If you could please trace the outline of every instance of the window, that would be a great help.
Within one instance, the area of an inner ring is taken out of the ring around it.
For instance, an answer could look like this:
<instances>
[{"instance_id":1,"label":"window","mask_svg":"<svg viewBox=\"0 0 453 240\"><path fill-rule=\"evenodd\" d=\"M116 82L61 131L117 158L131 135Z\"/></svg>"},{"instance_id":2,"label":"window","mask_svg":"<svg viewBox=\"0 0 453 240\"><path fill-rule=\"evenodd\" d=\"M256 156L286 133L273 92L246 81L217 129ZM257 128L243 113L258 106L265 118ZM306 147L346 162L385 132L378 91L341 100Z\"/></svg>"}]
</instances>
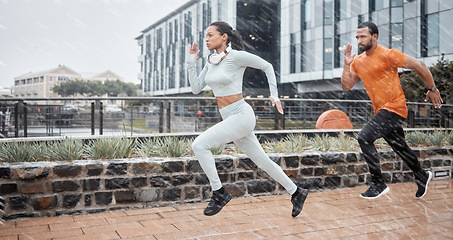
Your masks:
<instances>
[{"instance_id":1,"label":"window","mask_svg":"<svg viewBox=\"0 0 453 240\"><path fill-rule=\"evenodd\" d=\"M53 77L49 77L49 81L52 82L53 81Z\"/></svg>"},{"instance_id":2,"label":"window","mask_svg":"<svg viewBox=\"0 0 453 240\"><path fill-rule=\"evenodd\" d=\"M293 32L290 36L290 73L295 73L296 71L296 42L295 35Z\"/></svg>"},{"instance_id":3,"label":"window","mask_svg":"<svg viewBox=\"0 0 453 240\"><path fill-rule=\"evenodd\" d=\"M403 51L402 47L403 33L403 24L399 23L397 23L391 25L391 48L396 49L400 51Z\"/></svg>"},{"instance_id":4,"label":"window","mask_svg":"<svg viewBox=\"0 0 453 240\"><path fill-rule=\"evenodd\" d=\"M20 81L19 80L15 80L15 86L16 86L20 85Z\"/></svg>"},{"instance_id":5,"label":"window","mask_svg":"<svg viewBox=\"0 0 453 240\"><path fill-rule=\"evenodd\" d=\"M301 7L301 11L302 15L301 17L302 23L302 29L306 30L311 28L311 0L306 0L302 3Z\"/></svg>"},{"instance_id":6,"label":"window","mask_svg":"<svg viewBox=\"0 0 453 240\"><path fill-rule=\"evenodd\" d=\"M403 5L403 0L391 0L391 6L394 7L402 7Z\"/></svg>"},{"instance_id":7,"label":"window","mask_svg":"<svg viewBox=\"0 0 453 240\"><path fill-rule=\"evenodd\" d=\"M333 21L333 0L326 0L324 3L324 9L323 7L324 15L324 25L332 25Z\"/></svg>"},{"instance_id":8,"label":"window","mask_svg":"<svg viewBox=\"0 0 453 240\"><path fill-rule=\"evenodd\" d=\"M326 70L328 70L332 69L333 46L332 42L332 38L325 38L324 41L324 55L323 60L324 66L322 67Z\"/></svg>"},{"instance_id":9,"label":"window","mask_svg":"<svg viewBox=\"0 0 453 240\"><path fill-rule=\"evenodd\" d=\"M340 0L338 1L338 5L337 10L338 8L337 14L339 15L339 19L341 20L345 20L347 17L347 1L345 0Z\"/></svg>"},{"instance_id":10,"label":"window","mask_svg":"<svg viewBox=\"0 0 453 240\"><path fill-rule=\"evenodd\" d=\"M439 16L437 12L436 14L432 14L428 15L427 20L427 28L426 43L427 55L429 56L438 55L439 53Z\"/></svg>"}]
</instances>

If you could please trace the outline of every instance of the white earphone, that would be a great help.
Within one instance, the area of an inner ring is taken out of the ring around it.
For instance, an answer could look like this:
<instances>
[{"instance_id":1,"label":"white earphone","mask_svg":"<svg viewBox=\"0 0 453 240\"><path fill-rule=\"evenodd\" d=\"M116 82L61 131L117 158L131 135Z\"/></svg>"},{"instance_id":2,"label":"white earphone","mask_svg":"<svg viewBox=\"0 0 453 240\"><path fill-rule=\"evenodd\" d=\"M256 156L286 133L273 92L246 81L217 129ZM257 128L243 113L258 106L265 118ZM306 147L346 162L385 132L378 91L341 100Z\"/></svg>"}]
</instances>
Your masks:
<instances>
[{"instance_id":1,"label":"white earphone","mask_svg":"<svg viewBox=\"0 0 453 240\"><path fill-rule=\"evenodd\" d=\"M219 64L222 60L223 57L232 50L231 46L229 44L226 49L222 52L218 54L217 53L211 54L208 55L208 62L211 64Z\"/></svg>"}]
</instances>

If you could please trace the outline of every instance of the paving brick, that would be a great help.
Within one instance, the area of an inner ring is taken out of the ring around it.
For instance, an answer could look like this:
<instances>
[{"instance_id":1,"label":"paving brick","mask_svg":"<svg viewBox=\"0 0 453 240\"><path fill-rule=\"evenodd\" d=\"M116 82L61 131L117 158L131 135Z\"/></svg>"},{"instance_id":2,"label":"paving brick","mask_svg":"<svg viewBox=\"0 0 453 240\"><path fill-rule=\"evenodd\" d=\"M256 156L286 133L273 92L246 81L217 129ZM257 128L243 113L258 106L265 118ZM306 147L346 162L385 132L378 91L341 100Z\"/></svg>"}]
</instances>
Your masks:
<instances>
[{"instance_id":1,"label":"paving brick","mask_svg":"<svg viewBox=\"0 0 453 240\"><path fill-rule=\"evenodd\" d=\"M59 238L53 238L56 240L80 240L78 239L85 240L91 240L110 239L120 239L120 236L115 232L117 231L108 231L110 232L105 232L101 233L84 235L80 236L69 237Z\"/></svg>"},{"instance_id":2,"label":"paving brick","mask_svg":"<svg viewBox=\"0 0 453 240\"><path fill-rule=\"evenodd\" d=\"M163 233L167 233L180 232L174 226L170 225L163 225L161 226L155 226L151 228L150 227L132 228L119 229L117 232L120 236L121 238L125 238L142 236L159 234ZM172 238L175 239L183 239L181 238Z\"/></svg>"},{"instance_id":3,"label":"paving brick","mask_svg":"<svg viewBox=\"0 0 453 240\"><path fill-rule=\"evenodd\" d=\"M44 226L39 226L23 227L9 228L0 230L0 237L4 237L14 235L30 233L43 232L49 232L49 229L47 225L42 225Z\"/></svg>"},{"instance_id":4,"label":"paving brick","mask_svg":"<svg viewBox=\"0 0 453 240\"><path fill-rule=\"evenodd\" d=\"M72 216L62 216L62 217L42 218L37 219L33 219L18 221L16 222L16 226L19 227L37 226L42 225L46 225L50 224L61 223L74 222L74 220Z\"/></svg>"},{"instance_id":5,"label":"paving brick","mask_svg":"<svg viewBox=\"0 0 453 240\"><path fill-rule=\"evenodd\" d=\"M158 240L159 239L165 240L167 239L171 240L176 239L184 239L195 238L199 238L205 236L216 235L220 234L218 232L211 228L202 228L204 229L199 229L184 231L179 231L170 233L162 234L155 234Z\"/></svg>"},{"instance_id":6,"label":"paving brick","mask_svg":"<svg viewBox=\"0 0 453 240\"><path fill-rule=\"evenodd\" d=\"M49 224L49 227L51 231L66 229L77 228L90 227L102 225L108 225L108 222L104 219L91 219L93 220L89 220L77 221L73 222L61 223Z\"/></svg>"},{"instance_id":7,"label":"paving brick","mask_svg":"<svg viewBox=\"0 0 453 240\"><path fill-rule=\"evenodd\" d=\"M129 223L113 224L104 225L96 226L91 226L83 227L82 230L84 233L85 234L93 234L106 232L118 230L122 229L133 228L142 228L143 226L138 222L127 222Z\"/></svg>"},{"instance_id":8,"label":"paving brick","mask_svg":"<svg viewBox=\"0 0 453 240\"><path fill-rule=\"evenodd\" d=\"M62 238L79 236L83 235L83 232L79 229L65 229L63 230L52 231L37 233L30 233L20 234L19 236L19 240L30 240L47 239L51 239Z\"/></svg>"}]
</instances>

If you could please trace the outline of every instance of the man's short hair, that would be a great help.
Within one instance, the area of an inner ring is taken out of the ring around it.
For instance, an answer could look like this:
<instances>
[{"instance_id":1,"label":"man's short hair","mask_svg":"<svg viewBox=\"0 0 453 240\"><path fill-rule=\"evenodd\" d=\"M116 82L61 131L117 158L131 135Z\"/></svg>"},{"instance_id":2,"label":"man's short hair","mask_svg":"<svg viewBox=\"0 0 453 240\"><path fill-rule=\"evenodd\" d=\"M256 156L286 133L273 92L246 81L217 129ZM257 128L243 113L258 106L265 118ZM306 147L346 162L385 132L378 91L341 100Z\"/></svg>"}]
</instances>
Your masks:
<instances>
[{"instance_id":1,"label":"man's short hair","mask_svg":"<svg viewBox=\"0 0 453 240\"><path fill-rule=\"evenodd\" d=\"M358 25L357 29L359 29L363 28L368 27L369 31L371 35L376 34L380 35L379 34L379 31L377 26L373 22L367 21L368 22L363 22Z\"/></svg>"}]
</instances>

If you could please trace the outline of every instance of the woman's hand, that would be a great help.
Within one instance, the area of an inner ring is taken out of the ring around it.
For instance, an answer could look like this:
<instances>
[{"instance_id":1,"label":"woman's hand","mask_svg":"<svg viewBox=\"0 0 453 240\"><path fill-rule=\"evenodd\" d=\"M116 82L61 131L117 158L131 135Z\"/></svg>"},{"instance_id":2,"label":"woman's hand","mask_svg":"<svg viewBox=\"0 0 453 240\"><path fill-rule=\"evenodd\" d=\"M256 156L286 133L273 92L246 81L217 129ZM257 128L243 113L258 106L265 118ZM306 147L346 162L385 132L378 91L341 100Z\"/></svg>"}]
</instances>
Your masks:
<instances>
[{"instance_id":1,"label":"woman's hand","mask_svg":"<svg viewBox=\"0 0 453 240\"><path fill-rule=\"evenodd\" d=\"M196 60L200 59L199 58L199 56L200 50L197 51L197 46L198 46L197 42L194 42L191 46L189 50L189 54L196 54L195 59Z\"/></svg>"},{"instance_id":2,"label":"woman's hand","mask_svg":"<svg viewBox=\"0 0 453 240\"><path fill-rule=\"evenodd\" d=\"M272 106L276 106L277 109L279 113L283 115L284 113L284 112L282 108L281 102L280 101L274 102L273 98L270 98L271 102L272 102Z\"/></svg>"}]
</instances>

